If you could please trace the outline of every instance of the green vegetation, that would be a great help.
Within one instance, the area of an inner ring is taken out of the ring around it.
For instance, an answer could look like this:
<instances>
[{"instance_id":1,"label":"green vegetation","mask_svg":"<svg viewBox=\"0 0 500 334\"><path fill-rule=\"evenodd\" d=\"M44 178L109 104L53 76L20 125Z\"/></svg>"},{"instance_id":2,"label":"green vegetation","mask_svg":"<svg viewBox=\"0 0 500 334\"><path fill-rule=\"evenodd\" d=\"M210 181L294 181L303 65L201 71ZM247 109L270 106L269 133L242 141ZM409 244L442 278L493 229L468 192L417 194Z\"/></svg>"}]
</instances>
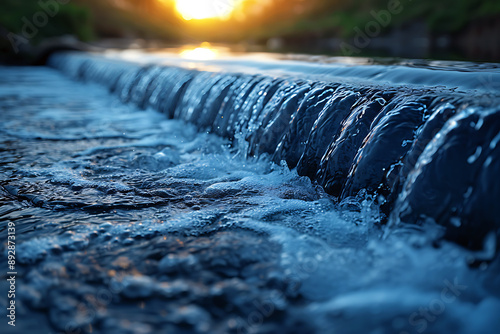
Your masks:
<instances>
[{"instance_id":1,"label":"green vegetation","mask_svg":"<svg viewBox=\"0 0 500 334\"><path fill-rule=\"evenodd\" d=\"M83 41L110 38L138 38L160 40L170 42L193 42L202 41L235 43L244 42L265 44L269 38L280 37L287 41L287 46L293 47L307 44L316 40L335 37L345 39L352 38L356 33L356 28L363 30L374 18L372 13L387 10L389 5L396 0L245 0L245 6L239 9L232 18L226 21L212 20L200 22L183 22L174 12L174 0L65 0L66 4L58 5L57 15L50 16L47 23L36 27L38 31L28 38L31 45L36 45L46 38L65 35L72 35ZM484 22L500 20L500 0L399 0L402 11L390 16L390 24L382 28L387 31L418 23L418 27L426 26L425 33L436 35L458 36L471 27L480 27L475 31L484 31ZM0 53L13 49L7 37L9 32L21 35L28 19L33 24L33 15L43 11L41 4L54 3L63 0L0 0ZM489 39L485 44L496 44ZM477 48L473 44L470 49ZM478 39L473 36L470 40Z\"/></svg>"},{"instance_id":2,"label":"green vegetation","mask_svg":"<svg viewBox=\"0 0 500 334\"><path fill-rule=\"evenodd\" d=\"M173 41L177 38L176 19L172 11L163 3L156 0L123 0L119 2L114 1L96 0L1 0L0 5L0 53L8 54L15 50L12 44L24 45L28 44L35 46L48 38L67 35L71 35L82 41L90 41L105 38L132 38L159 39ZM14 38L12 34L17 34Z\"/></svg>"},{"instance_id":3,"label":"green vegetation","mask_svg":"<svg viewBox=\"0 0 500 334\"><path fill-rule=\"evenodd\" d=\"M170 41L185 37L223 41L261 40L273 37L299 36L305 34L320 37L348 37L354 35L354 28L364 26L374 18L369 12L387 9L391 0L272 0L260 11L253 11L252 8L261 7L263 2L258 0L246 0L245 20L235 19L224 22L183 27L173 12L173 3L156 0L121 0L119 7L115 1L97 0L74 0L59 6L58 14L50 18L49 22L32 40L35 44L44 38L69 34L74 35L84 42L95 38L118 37L133 37L166 39ZM455 33L475 20L500 15L500 2L496 0L400 0L400 5L403 9L400 13L391 17L391 23L386 29L417 21L425 23L430 32L443 33ZM30 19L42 9L39 0L2 0L0 4L0 26L5 31L20 33L23 27L23 17ZM58 0L40 0L45 3Z\"/></svg>"},{"instance_id":4,"label":"green vegetation","mask_svg":"<svg viewBox=\"0 0 500 334\"><path fill-rule=\"evenodd\" d=\"M369 12L374 11L386 10L392 0L354 0L348 1L308 0L305 8L302 0L289 0L287 7L293 9L294 3L302 5L302 12L291 11L286 15L286 19L279 22L273 22L273 20L258 19L257 29L253 31L249 30L247 34L260 38L279 36L283 37L304 34L312 34L322 36L336 36L345 37L354 36L354 27L363 27L375 18ZM430 33L456 33L472 22L485 18L500 18L500 2L496 0L463 0L459 1L453 0L400 0L401 12L391 17L391 23L386 29L417 21L424 22ZM280 10L279 8L270 8L267 13L273 13ZM281 0L274 0L280 6Z\"/></svg>"},{"instance_id":5,"label":"green vegetation","mask_svg":"<svg viewBox=\"0 0 500 334\"><path fill-rule=\"evenodd\" d=\"M178 31L177 27L179 22L172 9L164 3L158 0L125 0L118 2L122 5L116 6L114 1L96 0L76 0L79 4L87 6L93 12L93 28L99 38L131 38L160 39L168 41L175 41L178 37Z\"/></svg>"}]
</instances>

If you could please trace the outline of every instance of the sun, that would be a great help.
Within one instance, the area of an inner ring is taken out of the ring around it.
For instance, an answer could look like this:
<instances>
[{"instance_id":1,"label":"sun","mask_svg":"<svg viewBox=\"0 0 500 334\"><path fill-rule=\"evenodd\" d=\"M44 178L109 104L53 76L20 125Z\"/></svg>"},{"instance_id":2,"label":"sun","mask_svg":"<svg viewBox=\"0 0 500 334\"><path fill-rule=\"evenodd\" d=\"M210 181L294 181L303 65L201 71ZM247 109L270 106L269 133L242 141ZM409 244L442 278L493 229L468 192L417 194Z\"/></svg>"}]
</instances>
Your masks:
<instances>
[{"instance_id":1,"label":"sun","mask_svg":"<svg viewBox=\"0 0 500 334\"><path fill-rule=\"evenodd\" d=\"M176 11L186 20L193 20L212 19L216 18L221 19L228 19L231 14L241 0L176 0Z\"/></svg>"}]
</instances>

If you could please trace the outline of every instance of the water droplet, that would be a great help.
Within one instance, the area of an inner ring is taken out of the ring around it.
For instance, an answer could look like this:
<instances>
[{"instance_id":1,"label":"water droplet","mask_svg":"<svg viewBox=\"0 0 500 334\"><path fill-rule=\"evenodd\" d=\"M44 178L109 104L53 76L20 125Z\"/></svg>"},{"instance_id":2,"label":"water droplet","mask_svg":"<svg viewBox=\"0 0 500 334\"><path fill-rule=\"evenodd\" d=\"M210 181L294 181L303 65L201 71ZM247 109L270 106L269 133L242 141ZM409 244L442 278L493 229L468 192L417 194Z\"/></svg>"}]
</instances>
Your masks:
<instances>
[{"instance_id":1,"label":"water droplet","mask_svg":"<svg viewBox=\"0 0 500 334\"><path fill-rule=\"evenodd\" d=\"M493 139L490 143L489 147L491 148L489 149L493 149L497 147L496 146L500 140L500 131Z\"/></svg>"},{"instance_id":2,"label":"water droplet","mask_svg":"<svg viewBox=\"0 0 500 334\"><path fill-rule=\"evenodd\" d=\"M475 153L468 158L467 161L470 164L474 163L478 158L481 154L482 150L482 147L478 146L476 149Z\"/></svg>"},{"instance_id":3,"label":"water droplet","mask_svg":"<svg viewBox=\"0 0 500 334\"><path fill-rule=\"evenodd\" d=\"M464 198L469 198L473 191L473 187L469 186L471 187L468 187L468 188L465 194L464 193Z\"/></svg>"},{"instance_id":4,"label":"water droplet","mask_svg":"<svg viewBox=\"0 0 500 334\"><path fill-rule=\"evenodd\" d=\"M462 225L460 218L456 217L452 217L450 220L450 223L454 226L458 228L459 227Z\"/></svg>"}]
</instances>

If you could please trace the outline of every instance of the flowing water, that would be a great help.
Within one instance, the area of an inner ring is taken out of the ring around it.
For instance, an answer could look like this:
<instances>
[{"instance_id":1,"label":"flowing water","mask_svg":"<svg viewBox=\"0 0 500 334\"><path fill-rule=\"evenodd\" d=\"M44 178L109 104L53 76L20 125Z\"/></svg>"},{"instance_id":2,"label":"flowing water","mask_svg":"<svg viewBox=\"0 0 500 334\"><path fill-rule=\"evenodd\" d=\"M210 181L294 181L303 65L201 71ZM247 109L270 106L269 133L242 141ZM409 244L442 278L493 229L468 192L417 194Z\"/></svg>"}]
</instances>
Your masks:
<instances>
[{"instance_id":1,"label":"flowing water","mask_svg":"<svg viewBox=\"0 0 500 334\"><path fill-rule=\"evenodd\" d=\"M0 204L1 274L7 274L7 223L16 223L16 328L7 325L7 281L1 280L2 333L494 333L500 331L500 263L495 254L497 246L499 183L499 110L495 86L499 71L492 69L454 70L440 82L456 82L459 89L429 86L415 67L393 69L348 67L314 74L308 63L284 69L294 77L280 74L257 75L254 65L235 71L197 71L185 66L147 64L89 55L59 54L51 59L52 68L0 68ZM411 82L397 86L391 82L410 70ZM333 80L348 73L353 80ZM216 61L211 66L234 66Z\"/></svg>"}]
</instances>

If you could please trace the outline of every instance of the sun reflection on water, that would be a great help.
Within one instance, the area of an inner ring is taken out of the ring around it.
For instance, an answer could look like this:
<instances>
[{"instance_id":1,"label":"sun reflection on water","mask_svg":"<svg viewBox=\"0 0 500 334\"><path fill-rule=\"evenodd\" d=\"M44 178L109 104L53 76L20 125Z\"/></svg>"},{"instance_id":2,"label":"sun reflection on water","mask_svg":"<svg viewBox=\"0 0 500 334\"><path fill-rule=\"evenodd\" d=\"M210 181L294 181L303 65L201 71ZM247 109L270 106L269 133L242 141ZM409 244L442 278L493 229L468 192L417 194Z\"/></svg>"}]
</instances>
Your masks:
<instances>
[{"instance_id":1,"label":"sun reflection on water","mask_svg":"<svg viewBox=\"0 0 500 334\"><path fill-rule=\"evenodd\" d=\"M180 52L180 56L183 58L193 60L209 60L214 59L218 57L219 51L216 49L211 47L210 43L204 42L198 47L194 48L184 49Z\"/></svg>"}]
</instances>

